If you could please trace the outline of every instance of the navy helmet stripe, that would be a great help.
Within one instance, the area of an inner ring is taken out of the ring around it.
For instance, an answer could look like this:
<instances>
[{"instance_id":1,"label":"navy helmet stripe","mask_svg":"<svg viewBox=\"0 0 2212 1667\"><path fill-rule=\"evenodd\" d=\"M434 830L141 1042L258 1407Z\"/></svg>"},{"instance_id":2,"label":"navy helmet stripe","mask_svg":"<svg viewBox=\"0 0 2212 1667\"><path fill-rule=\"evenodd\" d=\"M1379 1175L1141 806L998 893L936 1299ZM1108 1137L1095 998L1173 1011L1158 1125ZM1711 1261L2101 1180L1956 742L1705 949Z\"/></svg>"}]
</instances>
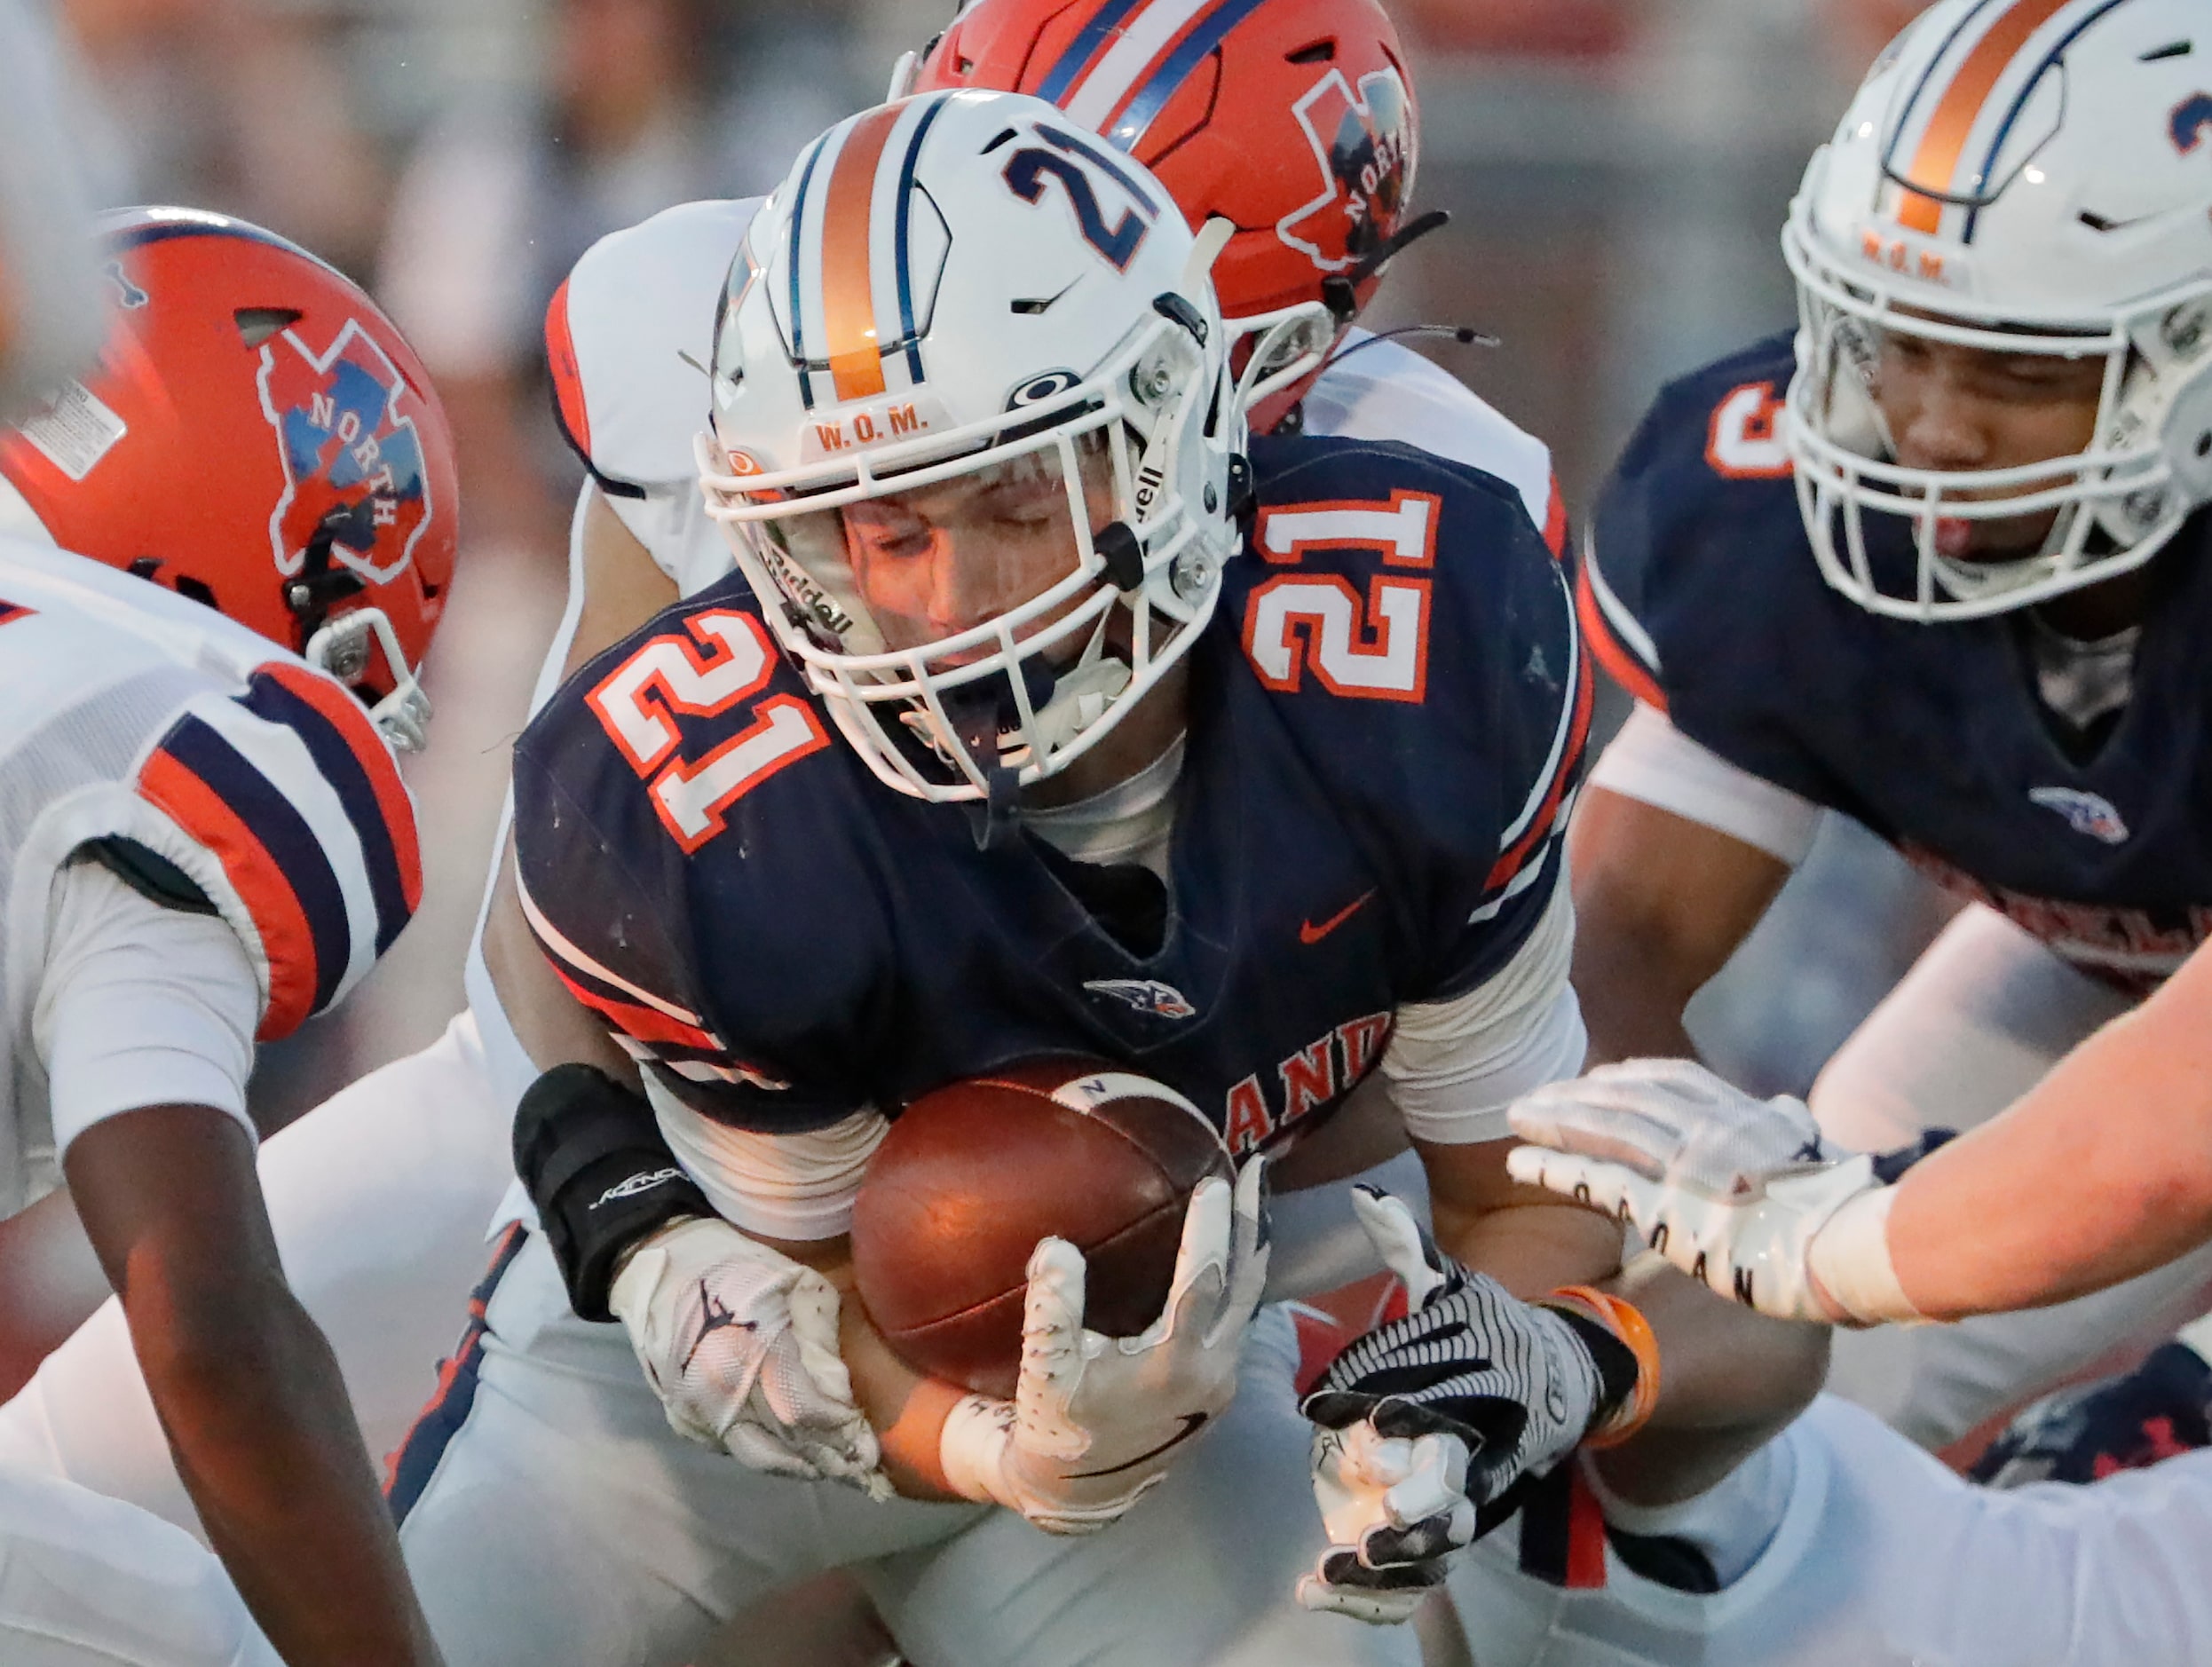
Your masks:
<instances>
[{"instance_id":1,"label":"navy helmet stripe","mask_svg":"<svg viewBox=\"0 0 2212 1667\"><path fill-rule=\"evenodd\" d=\"M2122 4L2125 0L2109 0L2082 19L2048 50L2042 61L2023 82L1993 137L1979 172L1978 201L1969 209L1961 241L1971 243L1979 212L1989 198L1989 175L1995 166L2004 145L2035 88L2069 46L2091 26Z\"/></svg>"},{"instance_id":2,"label":"navy helmet stripe","mask_svg":"<svg viewBox=\"0 0 2212 1667\"><path fill-rule=\"evenodd\" d=\"M328 1005L350 966L352 935L343 888L314 833L288 799L249 760L205 722L187 713L170 731L161 749L199 779L239 818L275 863L307 922L316 962L314 994L310 1012L319 1012Z\"/></svg>"},{"instance_id":3,"label":"navy helmet stripe","mask_svg":"<svg viewBox=\"0 0 2212 1667\"><path fill-rule=\"evenodd\" d=\"M950 93L939 96L917 119L902 165L897 189L895 237L897 298L901 322L901 338L911 379L918 384L926 379L919 348L917 322L914 317L910 250L910 212L920 154L928 131L950 99Z\"/></svg>"},{"instance_id":4,"label":"navy helmet stripe","mask_svg":"<svg viewBox=\"0 0 2212 1667\"><path fill-rule=\"evenodd\" d=\"M1909 127L1913 115L1955 43L1992 4L2008 4L2011 0L1979 0L1957 22L1934 53L1926 60L1920 79L1902 106L1898 118L1892 129L1883 160L1883 171L1893 178L1899 178L1895 167L1897 146Z\"/></svg>"},{"instance_id":5,"label":"navy helmet stripe","mask_svg":"<svg viewBox=\"0 0 2212 1667\"><path fill-rule=\"evenodd\" d=\"M95 217L95 233L110 248L128 249L178 239L220 237L262 244L304 259L352 286L354 280L328 261L286 238L248 222L225 218L220 223L206 217L202 211L153 207L105 210Z\"/></svg>"},{"instance_id":6,"label":"navy helmet stripe","mask_svg":"<svg viewBox=\"0 0 2212 1667\"><path fill-rule=\"evenodd\" d=\"M1165 106L1202 61L1237 24L1264 4L1266 0L1221 0L1144 83L1105 137L1113 146L1125 152L1131 151Z\"/></svg>"},{"instance_id":7,"label":"navy helmet stripe","mask_svg":"<svg viewBox=\"0 0 2212 1667\"><path fill-rule=\"evenodd\" d=\"M257 716L288 728L296 734L338 797L360 844L377 915L376 954L383 955L410 919L397 848L373 783L356 752L328 717L267 673L257 673L239 703Z\"/></svg>"},{"instance_id":8,"label":"navy helmet stripe","mask_svg":"<svg viewBox=\"0 0 2212 1667\"><path fill-rule=\"evenodd\" d=\"M1148 0L1107 0L1058 59L1037 90L1038 96L1055 104L1061 103L1077 78L1128 14Z\"/></svg>"},{"instance_id":9,"label":"navy helmet stripe","mask_svg":"<svg viewBox=\"0 0 2212 1667\"><path fill-rule=\"evenodd\" d=\"M810 180L827 142L818 142L809 155L794 197L786 237L789 275L789 301L792 356L799 372L803 407L810 411L815 404L803 329L801 271L806 205Z\"/></svg>"}]
</instances>

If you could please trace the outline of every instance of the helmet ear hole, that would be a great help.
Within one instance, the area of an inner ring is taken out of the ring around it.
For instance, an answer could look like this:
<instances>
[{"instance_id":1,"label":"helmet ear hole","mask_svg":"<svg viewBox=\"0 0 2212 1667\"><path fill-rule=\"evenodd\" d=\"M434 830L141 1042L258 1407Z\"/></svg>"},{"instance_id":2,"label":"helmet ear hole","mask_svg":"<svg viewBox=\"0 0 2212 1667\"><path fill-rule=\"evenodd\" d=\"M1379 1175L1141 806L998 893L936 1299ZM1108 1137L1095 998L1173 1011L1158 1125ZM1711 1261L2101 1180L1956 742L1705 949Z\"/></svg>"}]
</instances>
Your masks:
<instances>
[{"instance_id":1,"label":"helmet ear hole","mask_svg":"<svg viewBox=\"0 0 2212 1667\"><path fill-rule=\"evenodd\" d=\"M233 321L244 345L250 349L257 348L280 331L298 321L304 315L299 310L287 308L242 307L233 311Z\"/></svg>"}]
</instances>

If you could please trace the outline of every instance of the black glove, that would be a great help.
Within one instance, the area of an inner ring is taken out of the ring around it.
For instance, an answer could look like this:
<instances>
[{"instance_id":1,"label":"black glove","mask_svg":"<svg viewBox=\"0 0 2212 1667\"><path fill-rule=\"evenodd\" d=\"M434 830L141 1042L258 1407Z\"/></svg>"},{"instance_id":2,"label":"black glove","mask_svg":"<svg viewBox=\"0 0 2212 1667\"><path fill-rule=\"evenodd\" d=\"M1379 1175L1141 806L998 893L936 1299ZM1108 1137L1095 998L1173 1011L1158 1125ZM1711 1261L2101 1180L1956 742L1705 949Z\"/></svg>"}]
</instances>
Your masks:
<instances>
[{"instance_id":1,"label":"black glove","mask_svg":"<svg viewBox=\"0 0 2212 1667\"><path fill-rule=\"evenodd\" d=\"M1595 1321L1576 1313L1520 1302L1494 1280L1442 1255L1400 1200L1363 1186L1354 1191L1355 1213L1385 1262L1406 1285L1412 1312L1353 1341L1335 1358L1302 1408L1321 1430L1313 1455L1315 1492L1331 1542L1316 1571L1300 1586L1300 1603L1380 1623L1402 1619L1418 1592L1441 1581L1447 1557L1511 1515L1530 1479L1550 1470L1635 1390L1639 1371L1635 1352Z\"/></svg>"}]
</instances>

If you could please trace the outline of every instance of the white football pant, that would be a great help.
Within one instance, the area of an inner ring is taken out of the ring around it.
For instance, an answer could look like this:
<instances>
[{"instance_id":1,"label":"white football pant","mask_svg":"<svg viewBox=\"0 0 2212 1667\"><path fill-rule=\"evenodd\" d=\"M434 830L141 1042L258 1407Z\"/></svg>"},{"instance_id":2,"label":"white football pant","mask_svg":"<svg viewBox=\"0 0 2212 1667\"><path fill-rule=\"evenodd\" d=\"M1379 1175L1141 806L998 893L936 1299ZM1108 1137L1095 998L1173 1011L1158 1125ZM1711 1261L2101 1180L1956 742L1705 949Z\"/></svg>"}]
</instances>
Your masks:
<instances>
[{"instance_id":1,"label":"white football pant","mask_svg":"<svg viewBox=\"0 0 2212 1667\"><path fill-rule=\"evenodd\" d=\"M1003 1511L966 1505L872 1500L851 1488L769 1476L673 1434L619 1326L577 1320L542 1237L525 1235L490 1288L480 1333L399 1461L393 1494L407 1561L451 1667L672 1667L692 1659L723 1621L762 1597L829 1568L849 1568L912 1658L936 1667L1176 1667L1197 1664L1418 1667L1415 1634L1298 1610L1292 1592L1322 1552L1324 1537L1308 1484L1309 1427L1295 1406L1296 1341L1283 1310L1265 1309L1247 1341L1240 1395L1224 1418L1125 1520L1094 1537L1055 1538Z\"/></svg>"},{"instance_id":2,"label":"white football pant","mask_svg":"<svg viewBox=\"0 0 2212 1667\"><path fill-rule=\"evenodd\" d=\"M1603 1588L1574 1592L1533 1581L1518 1569L1519 1519L1485 1538L1455 1565L1448 1585L1478 1667L2184 1667L2212 1650L2212 1452L2192 1454L2086 1486L2049 1483L2001 1492L1974 1487L1858 1408L1825 1395L1777 1440L1789 1444L1797 1481L1775 1536L1752 1567L1722 1592L1698 1596L1656 1584L1631 1571L1608 1546Z\"/></svg>"},{"instance_id":3,"label":"white football pant","mask_svg":"<svg viewBox=\"0 0 2212 1667\"><path fill-rule=\"evenodd\" d=\"M1810 1097L1813 1110L1828 1134L1850 1150L1878 1152L1911 1143L1927 1127L1971 1128L2005 1109L2091 1032L2135 1005L2131 998L2069 967L2029 935L1989 908L1971 905L1956 917L1825 1068ZM2212 1276L2212 1245L2109 1291L2050 1308L1938 1326L1880 1328L1836 1333L1829 1389L1871 1410L1917 1443L1933 1449L1955 1442L1994 1414L2087 1366L2119 1345L2166 1334L2203 1311ZM2064 1208L2064 1198L2021 1199L2023 1210Z\"/></svg>"},{"instance_id":4,"label":"white football pant","mask_svg":"<svg viewBox=\"0 0 2212 1667\"><path fill-rule=\"evenodd\" d=\"M465 1320L467 1295L484 1273L486 1227L511 1177L511 1105L500 1103L484 1074L474 1020L465 1013L430 1047L373 1071L269 1140L259 1153L260 1179L288 1283L334 1348L372 1458L380 1459L398 1446L436 1386L438 1362L451 1352ZM44 1362L29 1384L0 1411L0 1466L74 1481L200 1533L198 1520L180 1481L144 1384L119 1304L113 1299Z\"/></svg>"},{"instance_id":5,"label":"white football pant","mask_svg":"<svg viewBox=\"0 0 2212 1667\"><path fill-rule=\"evenodd\" d=\"M0 1661L11 1667L282 1667L215 1556L172 1524L76 1485L0 1468Z\"/></svg>"}]
</instances>

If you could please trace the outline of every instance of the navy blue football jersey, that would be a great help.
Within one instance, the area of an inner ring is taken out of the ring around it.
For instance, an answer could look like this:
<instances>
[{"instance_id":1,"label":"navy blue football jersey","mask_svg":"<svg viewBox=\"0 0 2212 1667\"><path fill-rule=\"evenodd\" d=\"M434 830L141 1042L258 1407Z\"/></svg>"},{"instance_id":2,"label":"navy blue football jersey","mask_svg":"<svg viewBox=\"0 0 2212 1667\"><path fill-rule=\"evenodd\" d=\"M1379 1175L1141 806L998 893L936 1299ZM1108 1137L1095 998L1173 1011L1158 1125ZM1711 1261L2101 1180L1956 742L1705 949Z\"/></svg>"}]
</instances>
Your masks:
<instances>
[{"instance_id":1,"label":"navy blue football jersey","mask_svg":"<svg viewBox=\"0 0 2212 1667\"><path fill-rule=\"evenodd\" d=\"M1883 618L1859 607L1824 582L1805 533L1778 426L1793 359L1784 335L1703 368L1663 390L1601 494L1582 556L1577 604L1594 653L1636 696L1666 711L1679 731L1739 767L1861 822L1947 887L1996 907L2081 967L2138 988L2165 976L2212 929L2212 572L2205 513L2190 520L2156 562L2157 593L2137 650L2132 698L2115 723L2084 738L2040 701L2024 615L1929 625ZM1901 558L1904 533L1897 517L1869 516L1869 529L1898 539L1875 559Z\"/></svg>"},{"instance_id":2,"label":"navy blue football jersey","mask_svg":"<svg viewBox=\"0 0 2212 1667\"><path fill-rule=\"evenodd\" d=\"M1228 565L1217 612L1190 651L1189 719L1165 888L1147 869L1075 863L1026 831L979 845L973 807L925 803L885 786L850 750L772 641L740 574L689 599L580 671L531 725L516 749L517 842L525 907L558 972L665 1086L710 1118L766 1133L805 1131L872 1105L889 1113L939 1085L1046 1054L1094 1055L1157 1077L1213 1112L1239 1155L1313 1128L1379 1061L1399 1006L1463 993L1497 971L1528 936L1558 880L1563 805L1577 778L1592 695L1564 565L1507 483L1402 446L1299 438L1254 442L1260 508L1247 551Z\"/></svg>"}]
</instances>

